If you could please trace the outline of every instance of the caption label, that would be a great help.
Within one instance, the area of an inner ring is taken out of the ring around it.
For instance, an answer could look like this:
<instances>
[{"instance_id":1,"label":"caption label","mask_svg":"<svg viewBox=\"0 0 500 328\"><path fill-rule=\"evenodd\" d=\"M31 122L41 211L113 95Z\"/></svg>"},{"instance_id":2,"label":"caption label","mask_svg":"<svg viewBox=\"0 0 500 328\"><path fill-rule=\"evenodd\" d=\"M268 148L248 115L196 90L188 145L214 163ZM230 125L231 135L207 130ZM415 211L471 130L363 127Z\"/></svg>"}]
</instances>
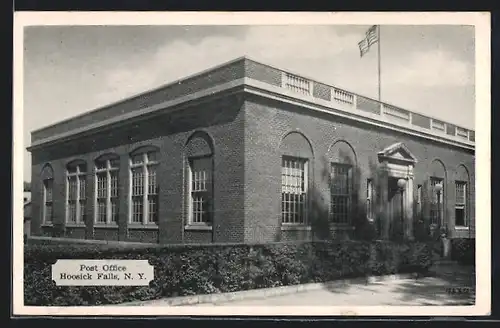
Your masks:
<instances>
[{"instance_id":1,"label":"caption label","mask_svg":"<svg viewBox=\"0 0 500 328\"><path fill-rule=\"evenodd\" d=\"M154 278L154 268L149 264L147 260L58 260L52 267L52 280L59 286L147 286Z\"/></svg>"}]
</instances>

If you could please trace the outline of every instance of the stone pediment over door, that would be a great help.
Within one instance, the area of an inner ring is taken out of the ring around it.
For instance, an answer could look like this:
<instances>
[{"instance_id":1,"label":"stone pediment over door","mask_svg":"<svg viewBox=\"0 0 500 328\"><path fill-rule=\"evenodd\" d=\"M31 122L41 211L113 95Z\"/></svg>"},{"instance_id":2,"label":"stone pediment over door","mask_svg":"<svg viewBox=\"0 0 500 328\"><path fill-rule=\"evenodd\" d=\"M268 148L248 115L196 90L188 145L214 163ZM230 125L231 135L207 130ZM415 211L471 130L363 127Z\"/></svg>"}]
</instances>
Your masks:
<instances>
[{"instance_id":1,"label":"stone pediment over door","mask_svg":"<svg viewBox=\"0 0 500 328\"><path fill-rule=\"evenodd\" d=\"M403 143L396 143L384 149L378 153L379 160L382 162L392 162L404 164L409 165L413 165L417 163L417 159Z\"/></svg>"}]
</instances>

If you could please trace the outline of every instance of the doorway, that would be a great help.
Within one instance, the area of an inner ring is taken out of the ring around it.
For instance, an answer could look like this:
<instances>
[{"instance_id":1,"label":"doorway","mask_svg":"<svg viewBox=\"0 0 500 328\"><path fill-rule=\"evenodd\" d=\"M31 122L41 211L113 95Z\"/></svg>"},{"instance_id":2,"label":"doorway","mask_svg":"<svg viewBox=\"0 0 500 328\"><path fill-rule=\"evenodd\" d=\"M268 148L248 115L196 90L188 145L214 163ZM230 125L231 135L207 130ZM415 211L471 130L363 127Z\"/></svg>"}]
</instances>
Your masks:
<instances>
[{"instance_id":1,"label":"doorway","mask_svg":"<svg viewBox=\"0 0 500 328\"><path fill-rule=\"evenodd\" d=\"M391 239L402 239L404 232L402 218L402 212L403 210L401 202L402 200L402 194L398 186L398 182L399 178L393 177L388 177L388 201L387 205L388 211L389 231Z\"/></svg>"}]
</instances>

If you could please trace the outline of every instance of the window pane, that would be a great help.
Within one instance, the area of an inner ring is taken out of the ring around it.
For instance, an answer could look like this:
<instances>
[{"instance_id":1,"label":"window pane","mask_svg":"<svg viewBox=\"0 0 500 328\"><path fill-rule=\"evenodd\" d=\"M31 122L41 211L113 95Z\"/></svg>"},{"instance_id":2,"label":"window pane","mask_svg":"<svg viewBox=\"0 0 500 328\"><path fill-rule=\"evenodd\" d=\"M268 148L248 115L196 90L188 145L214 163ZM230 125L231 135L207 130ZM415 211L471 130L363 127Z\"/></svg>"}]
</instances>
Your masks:
<instances>
[{"instance_id":1,"label":"window pane","mask_svg":"<svg viewBox=\"0 0 500 328\"><path fill-rule=\"evenodd\" d=\"M455 208L455 225L458 226L466 226L465 217L465 212L464 208Z\"/></svg>"},{"instance_id":2,"label":"window pane","mask_svg":"<svg viewBox=\"0 0 500 328\"><path fill-rule=\"evenodd\" d=\"M459 204L465 204L465 198L466 184L462 182L456 182L455 186L456 188L456 203Z\"/></svg>"},{"instance_id":3,"label":"window pane","mask_svg":"<svg viewBox=\"0 0 500 328\"><path fill-rule=\"evenodd\" d=\"M97 170L101 170L106 169L106 161L96 161L96 168Z\"/></svg>"},{"instance_id":4,"label":"window pane","mask_svg":"<svg viewBox=\"0 0 500 328\"><path fill-rule=\"evenodd\" d=\"M343 164L332 164L331 169L331 178L330 182L331 198L331 213L333 222L343 224L349 223L351 188L351 177L350 173L351 167ZM369 180L367 194L371 195L371 182ZM367 204L371 214L371 209L372 203L370 198Z\"/></svg>"},{"instance_id":5,"label":"window pane","mask_svg":"<svg viewBox=\"0 0 500 328\"><path fill-rule=\"evenodd\" d=\"M211 158L200 158L191 160L191 187L193 192L209 191L211 186L211 182L212 162Z\"/></svg>"},{"instance_id":6,"label":"window pane","mask_svg":"<svg viewBox=\"0 0 500 328\"><path fill-rule=\"evenodd\" d=\"M197 192L199 193L193 193L192 198L192 217L193 223L208 223L209 208L208 203L208 198L206 193Z\"/></svg>"},{"instance_id":7,"label":"window pane","mask_svg":"<svg viewBox=\"0 0 500 328\"><path fill-rule=\"evenodd\" d=\"M157 156L158 156L157 152L149 152L148 154L147 152L148 162L156 162L157 160Z\"/></svg>"},{"instance_id":8,"label":"window pane","mask_svg":"<svg viewBox=\"0 0 500 328\"><path fill-rule=\"evenodd\" d=\"M87 171L86 166L85 164L79 164L78 167L78 171L81 173L85 173Z\"/></svg>"},{"instance_id":9,"label":"window pane","mask_svg":"<svg viewBox=\"0 0 500 328\"><path fill-rule=\"evenodd\" d=\"M68 178L68 200L76 200L77 198L77 180L76 176L71 176L69 177Z\"/></svg>"},{"instance_id":10,"label":"window pane","mask_svg":"<svg viewBox=\"0 0 500 328\"><path fill-rule=\"evenodd\" d=\"M431 180L431 194L430 215L431 216L430 220L432 224L440 224L440 222L443 218L443 200L444 188L443 179L434 177L431 177L430 182ZM440 193L438 199L438 195L434 188L438 184L442 184L443 188Z\"/></svg>"},{"instance_id":11,"label":"window pane","mask_svg":"<svg viewBox=\"0 0 500 328\"><path fill-rule=\"evenodd\" d=\"M118 217L119 213L118 208L118 200L116 199L111 199L111 205L112 209L111 212L112 218L111 216L111 221L117 223L118 221Z\"/></svg>"},{"instance_id":12,"label":"window pane","mask_svg":"<svg viewBox=\"0 0 500 328\"><path fill-rule=\"evenodd\" d=\"M110 166L112 168L119 168L119 158L117 158L109 160Z\"/></svg>"},{"instance_id":13,"label":"window pane","mask_svg":"<svg viewBox=\"0 0 500 328\"><path fill-rule=\"evenodd\" d=\"M106 223L107 221L106 219L107 215L106 208L106 200L101 199L99 200L98 201L98 216L97 221L100 223Z\"/></svg>"},{"instance_id":14,"label":"window pane","mask_svg":"<svg viewBox=\"0 0 500 328\"><path fill-rule=\"evenodd\" d=\"M132 196L138 196L143 195L144 191L144 178L143 169L141 166L140 168L136 168L132 170Z\"/></svg>"},{"instance_id":15,"label":"window pane","mask_svg":"<svg viewBox=\"0 0 500 328\"><path fill-rule=\"evenodd\" d=\"M143 163L144 159L144 155L142 154L135 154L137 155L133 155L131 159L132 159L132 163L135 164L139 164Z\"/></svg>"},{"instance_id":16,"label":"window pane","mask_svg":"<svg viewBox=\"0 0 500 328\"><path fill-rule=\"evenodd\" d=\"M158 190L157 180L156 167L154 166L149 166L148 169L148 194L151 195L157 194Z\"/></svg>"},{"instance_id":17,"label":"window pane","mask_svg":"<svg viewBox=\"0 0 500 328\"><path fill-rule=\"evenodd\" d=\"M140 197L134 197L132 200L132 222L135 223L142 223L143 217L143 199Z\"/></svg>"},{"instance_id":18,"label":"window pane","mask_svg":"<svg viewBox=\"0 0 500 328\"><path fill-rule=\"evenodd\" d=\"M44 218L46 223L48 223L52 222L52 204L50 203L46 203L45 206L45 210L44 212L45 216Z\"/></svg>"},{"instance_id":19,"label":"window pane","mask_svg":"<svg viewBox=\"0 0 500 328\"><path fill-rule=\"evenodd\" d=\"M68 204L68 222L75 223L77 219L76 214L76 202L72 201L71 200Z\"/></svg>"},{"instance_id":20,"label":"window pane","mask_svg":"<svg viewBox=\"0 0 500 328\"><path fill-rule=\"evenodd\" d=\"M282 223L292 223L301 224L305 223L306 215L306 191L305 187L306 183L305 160L296 158L283 158L282 161L282 208Z\"/></svg>"},{"instance_id":21,"label":"window pane","mask_svg":"<svg viewBox=\"0 0 500 328\"><path fill-rule=\"evenodd\" d=\"M85 219L86 213L86 204L85 200L83 200L79 202L80 209L79 210L79 215L78 222L85 222L84 217Z\"/></svg>"},{"instance_id":22,"label":"window pane","mask_svg":"<svg viewBox=\"0 0 500 328\"><path fill-rule=\"evenodd\" d=\"M84 176L80 176L79 179L79 198L81 199L85 199L86 197L86 177Z\"/></svg>"},{"instance_id":23,"label":"window pane","mask_svg":"<svg viewBox=\"0 0 500 328\"><path fill-rule=\"evenodd\" d=\"M110 172L111 184L111 193L110 197L118 197L118 171L112 171Z\"/></svg>"},{"instance_id":24,"label":"window pane","mask_svg":"<svg viewBox=\"0 0 500 328\"><path fill-rule=\"evenodd\" d=\"M151 195L153 196L148 196L148 222L154 222L154 223L158 222L158 197L155 195Z\"/></svg>"},{"instance_id":25,"label":"window pane","mask_svg":"<svg viewBox=\"0 0 500 328\"><path fill-rule=\"evenodd\" d=\"M107 196L107 173L105 172L103 173L99 173L97 176L97 198L106 198Z\"/></svg>"},{"instance_id":26,"label":"window pane","mask_svg":"<svg viewBox=\"0 0 500 328\"><path fill-rule=\"evenodd\" d=\"M51 202L52 200L52 185L53 181L49 179L44 181L45 199L46 202Z\"/></svg>"}]
</instances>

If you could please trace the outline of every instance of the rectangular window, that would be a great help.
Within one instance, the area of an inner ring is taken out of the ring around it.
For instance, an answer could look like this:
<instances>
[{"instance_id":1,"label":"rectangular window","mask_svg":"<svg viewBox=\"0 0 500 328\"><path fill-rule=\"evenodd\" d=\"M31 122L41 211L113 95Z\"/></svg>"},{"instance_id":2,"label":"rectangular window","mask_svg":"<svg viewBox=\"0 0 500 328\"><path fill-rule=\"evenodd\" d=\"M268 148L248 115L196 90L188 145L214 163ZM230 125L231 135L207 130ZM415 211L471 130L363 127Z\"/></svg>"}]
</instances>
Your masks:
<instances>
[{"instance_id":1,"label":"rectangular window","mask_svg":"<svg viewBox=\"0 0 500 328\"><path fill-rule=\"evenodd\" d=\"M79 176L79 197L78 201L80 209L79 210L77 219L77 223L85 222L86 210L86 177L84 176Z\"/></svg>"},{"instance_id":2,"label":"rectangular window","mask_svg":"<svg viewBox=\"0 0 500 328\"><path fill-rule=\"evenodd\" d=\"M149 208L148 215L148 222L152 222L157 223L158 221L158 188L156 170L156 166L149 166L148 169L148 210Z\"/></svg>"},{"instance_id":3,"label":"rectangular window","mask_svg":"<svg viewBox=\"0 0 500 328\"><path fill-rule=\"evenodd\" d=\"M455 202L455 226L462 227L468 227L468 220L466 212L467 192L467 183L460 181L455 181L455 193L456 197Z\"/></svg>"},{"instance_id":4,"label":"rectangular window","mask_svg":"<svg viewBox=\"0 0 500 328\"><path fill-rule=\"evenodd\" d=\"M422 202L422 185L418 185L417 188L417 197L416 201L417 211L417 215L421 216Z\"/></svg>"},{"instance_id":5,"label":"rectangular window","mask_svg":"<svg viewBox=\"0 0 500 328\"><path fill-rule=\"evenodd\" d=\"M131 217L130 219L132 223L139 224L145 224L158 223L159 211L159 188L156 165L158 164L157 159L158 153L154 151L151 151L131 156Z\"/></svg>"},{"instance_id":6,"label":"rectangular window","mask_svg":"<svg viewBox=\"0 0 500 328\"><path fill-rule=\"evenodd\" d=\"M132 223L142 223L143 219L143 200L144 186L143 169L144 168L141 167L132 169Z\"/></svg>"},{"instance_id":7,"label":"rectangular window","mask_svg":"<svg viewBox=\"0 0 500 328\"><path fill-rule=\"evenodd\" d=\"M443 180L442 178L431 177L430 181L431 183L431 192L432 198L431 196L430 213L430 223L433 224L438 224L438 225L442 223L444 211L443 213L444 206L443 203L444 187ZM440 183L443 187L443 188L439 194L435 191L435 186Z\"/></svg>"},{"instance_id":8,"label":"rectangular window","mask_svg":"<svg viewBox=\"0 0 500 328\"><path fill-rule=\"evenodd\" d=\"M201 223L206 224L211 223L212 188L212 157L205 157L201 158L190 159L190 223L197 224Z\"/></svg>"},{"instance_id":9,"label":"rectangular window","mask_svg":"<svg viewBox=\"0 0 500 328\"><path fill-rule=\"evenodd\" d=\"M287 224L307 224L307 162L305 159L286 157L282 157L282 164L282 223Z\"/></svg>"},{"instance_id":10,"label":"rectangular window","mask_svg":"<svg viewBox=\"0 0 500 328\"><path fill-rule=\"evenodd\" d=\"M67 167L67 173L66 188L67 192L66 199L66 222L76 224L84 223L86 214L86 164L80 164L78 165L71 165Z\"/></svg>"},{"instance_id":11,"label":"rectangular window","mask_svg":"<svg viewBox=\"0 0 500 328\"><path fill-rule=\"evenodd\" d=\"M97 208L98 206L97 221L99 223L107 223L107 182L108 184L107 177L107 172L101 172L97 174Z\"/></svg>"},{"instance_id":12,"label":"rectangular window","mask_svg":"<svg viewBox=\"0 0 500 328\"><path fill-rule=\"evenodd\" d=\"M373 180L371 179L367 179L367 190L366 209L367 219L371 221L374 219L373 210Z\"/></svg>"},{"instance_id":13,"label":"rectangular window","mask_svg":"<svg viewBox=\"0 0 500 328\"><path fill-rule=\"evenodd\" d=\"M96 201L95 222L102 224L116 223L118 220L118 175L119 163L118 159L108 159L106 160L100 160L96 162Z\"/></svg>"},{"instance_id":14,"label":"rectangular window","mask_svg":"<svg viewBox=\"0 0 500 328\"><path fill-rule=\"evenodd\" d=\"M117 224L118 220L118 171L110 171L110 174L109 172L111 182L110 185L111 190L110 192L111 214L111 221Z\"/></svg>"},{"instance_id":15,"label":"rectangular window","mask_svg":"<svg viewBox=\"0 0 500 328\"><path fill-rule=\"evenodd\" d=\"M77 197L78 197L77 192L78 179L77 176L71 176L69 177L68 178L68 222L72 223L76 223L77 221L77 209L76 211Z\"/></svg>"},{"instance_id":16,"label":"rectangular window","mask_svg":"<svg viewBox=\"0 0 500 328\"><path fill-rule=\"evenodd\" d=\"M351 169L351 165L339 164L334 163L331 167L330 189L331 197L331 207L330 209L333 222L337 224L347 224L351 221L349 220L351 205L351 192L352 186Z\"/></svg>"},{"instance_id":17,"label":"rectangular window","mask_svg":"<svg viewBox=\"0 0 500 328\"><path fill-rule=\"evenodd\" d=\"M43 197L44 201L43 214L43 222L46 224L51 224L52 222L52 206L53 184L53 180L51 179L47 179L43 181Z\"/></svg>"}]
</instances>

